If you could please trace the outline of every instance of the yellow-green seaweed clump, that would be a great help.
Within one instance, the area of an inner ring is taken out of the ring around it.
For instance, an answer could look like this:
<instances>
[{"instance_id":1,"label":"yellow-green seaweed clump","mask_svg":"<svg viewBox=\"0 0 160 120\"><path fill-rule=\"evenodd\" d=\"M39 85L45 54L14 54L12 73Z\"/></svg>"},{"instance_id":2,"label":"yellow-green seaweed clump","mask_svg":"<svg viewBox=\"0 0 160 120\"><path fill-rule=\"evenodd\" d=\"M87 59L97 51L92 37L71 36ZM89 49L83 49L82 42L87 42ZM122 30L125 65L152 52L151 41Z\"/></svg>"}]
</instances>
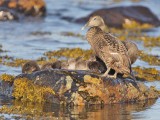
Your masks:
<instances>
[{"instance_id":1,"label":"yellow-green seaweed clump","mask_svg":"<svg viewBox=\"0 0 160 120\"><path fill-rule=\"evenodd\" d=\"M15 67L21 66L30 60L18 59L18 58L10 62L5 62L4 64L8 66Z\"/></svg>"},{"instance_id":2,"label":"yellow-green seaweed clump","mask_svg":"<svg viewBox=\"0 0 160 120\"><path fill-rule=\"evenodd\" d=\"M15 77L15 76L4 73L5 74L1 74L0 77L0 79L4 81L13 82Z\"/></svg>"},{"instance_id":3,"label":"yellow-green seaweed clump","mask_svg":"<svg viewBox=\"0 0 160 120\"><path fill-rule=\"evenodd\" d=\"M160 80L160 71L159 71L154 68L146 68L134 67L133 70L137 73L136 77L138 77L138 79L150 81Z\"/></svg>"},{"instance_id":4,"label":"yellow-green seaweed clump","mask_svg":"<svg viewBox=\"0 0 160 120\"><path fill-rule=\"evenodd\" d=\"M26 102L22 102L15 100L14 99L14 104L13 106L9 106L3 105L0 109L0 113L11 114L21 115L18 117L20 118L31 119L36 118L34 119L39 119L39 117L44 118L51 117L49 118L54 117L54 112L44 112L44 104L36 103L27 102L26 104Z\"/></svg>"},{"instance_id":5,"label":"yellow-green seaweed clump","mask_svg":"<svg viewBox=\"0 0 160 120\"><path fill-rule=\"evenodd\" d=\"M116 36L121 40L123 41L124 40L143 41L143 45L146 47L151 47L160 46L160 36L149 36L144 33L143 34L140 30L136 30L130 29L132 30L125 29L121 30L113 28L109 28L111 29L109 31Z\"/></svg>"},{"instance_id":6,"label":"yellow-green seaweed clump","mask_svg":"<svg viewBox=\"0 0 160 120\"><path fill-rule=\"evenodd\" d=\"M49 87L42 86L36 85L30 80L29 80L26 78L19 78L21 79L16 79L14 82L14 91L12 95L17 99L23 101L37 102L41 103L42 102L46 102L47 100L45 99L45 95L48 93L52 95L55 95L55 93L53 89Z\"/></svg>"},{"instance_id":7,"label":"yellow-green seaweed clump","mask_svg":"<svg viewBox=\"0 0 160 120\"><path fill-rule=\"evenodd\" d=\"M42 58L41 58L37 60L38 65L43 65L47 63L52 63L57 61L57 58L53 58L46 60Z\"/></svg>"},{"instance_id":8,"label":"yellow-green seaweed clump","mask_svg":"<svg viewBox=\"0 0 160 120\"><path fill-rule=\"evenodd\" d=\"M65 36L69 36L78 37L84 39L86 37L78 33L68 32L62 32L61 35Z\"/></svg>"},{"instance_id":9,"label":"yellow-green seaweed clump","mask_svg":"<svg viewBox=\"0 0 160 120\"><path fill-rule=\"evenodd\" d=\"M148 29L153 28L153 25L146 23L141 24L136 21L127 19L125 19L125 21L122 26L123 26L124 29L134 29L138 30L139 28L139 30L144 29Z\"/></svg>"},{"instance_id":10,"label":"yellow-green seaweed clump","mask_svg":"<svg viewBox=\"0 0 160 120\"><path fill-rule=\"evenodd\" d=\"M141 51L139 55L141 60L142 60L149 63L151 65L160 65L160 58L159 60L158 56L149 55L147 54L142 51Z\"/></svg>"},{"instance_id":11,"label":"yellow-green seaweed clump","mask_svg":"<svg viewBox=\"0 0 160 120\"><path fill-rule=\"evenodd\" d=\"M46 52L45 55L50 58L50 57L54 56L55 57L62 57L71 58L75 58L83 56L85 60L86 59L89 59L91 54L92 54L92 50L84 50L80 48L73 48L71 49L67 48L63 48L65 49L61 49L59 50Z\"/></svg>"},{"instance_id":12,"label":"yellow-green seaweed clump","mask_svg":"<svg viewBox=\"0 0 160 120\"><path fill-rule=\"evenodd\" d=\"M144 36L140 37L141 40L143 40L144 44L145 47L149 47L160 46L160 36L156 37Z\"/></svg>"}]
</instances>

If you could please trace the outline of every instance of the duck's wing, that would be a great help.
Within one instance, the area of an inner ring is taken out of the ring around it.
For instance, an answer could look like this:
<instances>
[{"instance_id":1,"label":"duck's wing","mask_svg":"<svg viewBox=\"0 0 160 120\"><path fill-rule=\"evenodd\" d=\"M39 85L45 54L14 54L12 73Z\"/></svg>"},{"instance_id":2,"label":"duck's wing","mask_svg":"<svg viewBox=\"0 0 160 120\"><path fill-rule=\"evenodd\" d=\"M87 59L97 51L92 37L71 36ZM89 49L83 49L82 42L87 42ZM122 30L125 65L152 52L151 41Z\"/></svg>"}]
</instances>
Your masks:
<instances>
[{"instance_id":1,"label":"duck's wing","mask_svg":"<svg viewBox=\"0 0 160 120\"><path fill-rule=\"evenodd\" d=\"M115 37L109 33L102 33L104 34L100 34L99 39L101 39L103 42L103 47L101 44L102 48L101 46L101 52L103 53L103 57L102 55L103 59L105 57L111 57L111 58L114 64L114 62L120 62L122 66L126 67L126 69L129 68L127 69L131 69L130 66L130 62L127 52L127 50L123 43Z\"/></svg>"},{"instance_id":2,"label":"duck's wing","mask_svg":"<svg viewBox=\"0 0 160 120\"><path fill-rule=\"evenodd\" d=\"M125 46L128 52L128 54L130 58L131 64L132 64L137 60L139 51L137 45L134 43L130 41L122 41L122 42Z\"/></svg>"}]
</instances>

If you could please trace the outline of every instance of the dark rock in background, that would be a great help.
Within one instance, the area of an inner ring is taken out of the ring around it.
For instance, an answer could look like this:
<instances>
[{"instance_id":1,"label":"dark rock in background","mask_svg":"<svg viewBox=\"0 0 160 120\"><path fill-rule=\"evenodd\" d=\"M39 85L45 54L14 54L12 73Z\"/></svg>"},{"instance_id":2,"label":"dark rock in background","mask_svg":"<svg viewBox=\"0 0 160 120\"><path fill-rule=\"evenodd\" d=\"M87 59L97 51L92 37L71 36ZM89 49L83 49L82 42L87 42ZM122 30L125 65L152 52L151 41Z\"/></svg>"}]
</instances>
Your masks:
<instances>
[{"instance_id":1,"label":"dark rock in background","mask_svg":"<svg viewBox=\"0 0 160 120\"><path fill-rule=\"evenodd\" d=\"M13 20L18 19L19 15L20 14L26 16L45 16L46 12L46 8L45 3L43 0L26 0L28 1L24 0L1 0L0 3L0 9L1 7L0 11L3 11L3 15L0 15L0 20Z\"/></svg>"},{"instance_id":2,"label":"dark rock in background","mask_svg":"<svg viewBox=\"0 0 160 120\"><path fill-rule=\"evenodd\" d=\"M85 17L81 18L75 20L76 23L86 23L91 16L97 15L101 16L104 20L107 26L110 27L122 28L122 25L125 21L125 19L133 20L142 24L145 23L146 23L150 24L154 26L158 26L160 25L160 21L154 13L153 14L151 10L146 7L142 6L129 6L125 7L122 6L118 7L108 8L100 9L95 11L89 15Z\"/></svg>"}]
</instances>

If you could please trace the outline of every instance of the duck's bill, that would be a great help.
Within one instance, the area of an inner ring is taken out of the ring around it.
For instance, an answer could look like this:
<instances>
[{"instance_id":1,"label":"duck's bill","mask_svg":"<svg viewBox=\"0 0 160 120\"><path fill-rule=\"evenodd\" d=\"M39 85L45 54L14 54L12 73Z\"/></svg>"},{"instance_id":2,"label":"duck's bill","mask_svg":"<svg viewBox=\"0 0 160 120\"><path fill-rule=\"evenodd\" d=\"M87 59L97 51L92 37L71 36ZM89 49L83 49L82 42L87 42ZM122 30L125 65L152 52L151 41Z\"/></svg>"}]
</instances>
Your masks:
<instances>
[{"instance_id":1,"label":"duck's bill","mask_svg":"<svg viewBox=\"0 0 160 120\"><path fill-rule=\"evenodd\" d=\"M86 24L80 29L83 30L87 27L87 24Z\"/></svg>"}]
</instances>

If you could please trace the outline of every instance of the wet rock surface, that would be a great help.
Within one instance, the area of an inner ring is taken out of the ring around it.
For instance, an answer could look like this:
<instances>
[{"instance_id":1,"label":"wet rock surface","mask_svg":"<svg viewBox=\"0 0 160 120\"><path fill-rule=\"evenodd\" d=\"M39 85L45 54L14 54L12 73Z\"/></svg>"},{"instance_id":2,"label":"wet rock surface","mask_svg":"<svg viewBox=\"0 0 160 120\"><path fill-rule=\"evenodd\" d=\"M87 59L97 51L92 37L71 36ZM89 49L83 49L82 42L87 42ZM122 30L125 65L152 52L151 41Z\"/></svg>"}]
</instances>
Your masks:
<instances>
[{"instance_id":1,"label":"wet rock surface","mask_svg":"<svg viewBox=\"0 0 160 120\"><path fill-rule=\"evenodd\" d=\"M128 78L119 78L115 79L107 78L99 78L98 75L85 71L71 71L65 70L53 69L51 70L46 70L35 72L31 74L21 74L16 77L14 81L14 83L19 80L27 79L33 83L35 85L42 86L46 88L51 88L54 92L55 94L46 93L43 97L44 97L46 102L56 103L57 104L76 105L97 104L108 104L115 103L134 102L143 100L154 99L158 98L158 93L154 88L150 88L146 87L143 83L139 82L137 84L132 80ZM23 94L20 98L24 96L30 96L29 94L25 93L25 90ZM14 89L13 90L13 94L16 91L14 91L16 86L13 84ZM23 89L25 88L21 88L19 89Z\"/></svg>"},{"instance_id":2,"label":"wet rock surface","mask_svg":"<svg viewBox=\"0 0 160 120\"><path fill-rule=\"evenodd\" d=\"M100 9L95 11L89 15L85 17L81 18L75 20L76 23L86 23L89 19L92 16L97 15L101 16L104 20L106 25L110 27L113 27L122 28L123 24L125 23L125 19L133 20L141 24L148 23L146 24L150 24L154 26L159 26L160 24L160 22L156 15L154 15L150 9L146 7L142 6L135 6L121 7L122 6L118 7L108 8Z\"/></svg>"},{"instance_id":3,"label":"wet rock surface","mask_svg":"<svg viewBox=\"0 0 160 120\"><path fill-rule=\"evenodd\" d=\"M24 0L1 0L0 3L0 20L4 20L2 21L9 20L16 20L20 18L22 16L44 16L46 12L45 2L42 0L26 0L28 1Z\"/></svg>"},{"instance_id":4,"label":"wet rock surface","mask_svg":"<svg viewBox=\"0 0 160 120\"><path fill-rule=\"evenodd\" d=\"M19 17L18 14L17 14L12 10L7 9L3 8L0 8L0 21L13 20L18 20Z\"/></svg>"}]
</instances>

